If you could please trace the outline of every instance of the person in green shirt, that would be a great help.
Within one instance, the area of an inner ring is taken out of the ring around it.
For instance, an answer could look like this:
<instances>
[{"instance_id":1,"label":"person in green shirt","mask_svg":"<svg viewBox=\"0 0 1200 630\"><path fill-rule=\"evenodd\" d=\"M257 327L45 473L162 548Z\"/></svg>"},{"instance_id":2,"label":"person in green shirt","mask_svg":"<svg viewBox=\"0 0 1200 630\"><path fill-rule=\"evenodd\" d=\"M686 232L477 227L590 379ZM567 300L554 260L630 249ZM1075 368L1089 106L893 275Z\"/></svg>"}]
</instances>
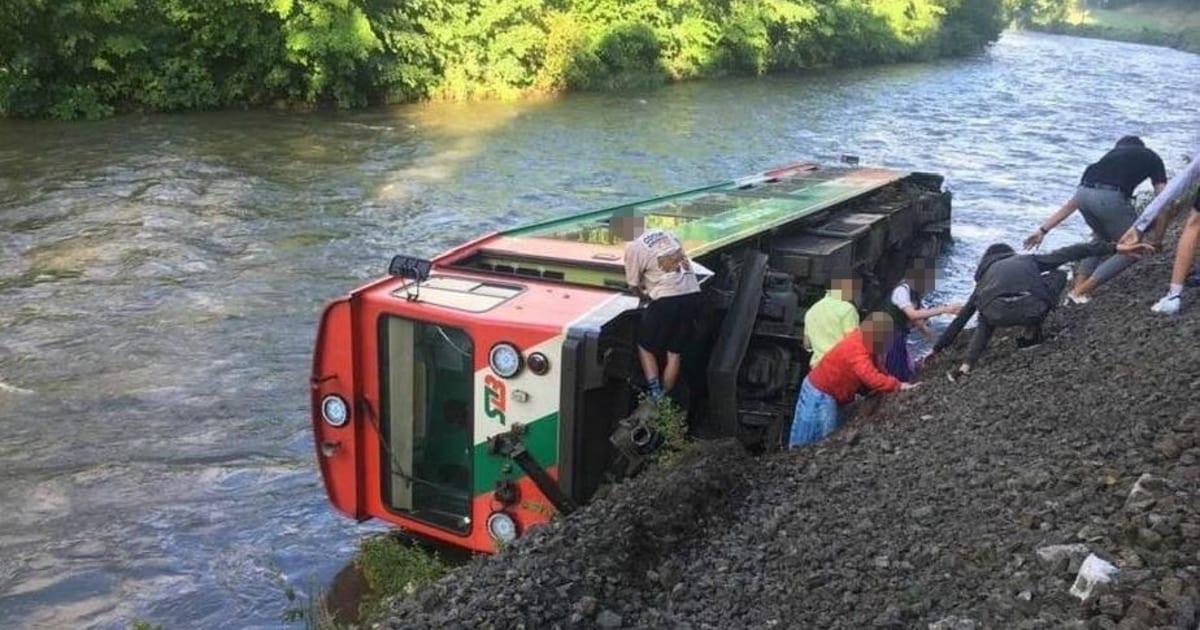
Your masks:
<instances>
[{"instance_id":1,"label":"person in green shirt","mask_svg":"<svg viewBox=\"0 0 1200 630\"><path fill-rule=\"evenodd\" d=\"M860 326L859 314L854 302L858 297L859 284L851 270L841 269L832 274L830 291L805 312L803 337L805 349L811 352L810 366L816 366L820 359L847 334Z\"/></svg>"}]
</instances>

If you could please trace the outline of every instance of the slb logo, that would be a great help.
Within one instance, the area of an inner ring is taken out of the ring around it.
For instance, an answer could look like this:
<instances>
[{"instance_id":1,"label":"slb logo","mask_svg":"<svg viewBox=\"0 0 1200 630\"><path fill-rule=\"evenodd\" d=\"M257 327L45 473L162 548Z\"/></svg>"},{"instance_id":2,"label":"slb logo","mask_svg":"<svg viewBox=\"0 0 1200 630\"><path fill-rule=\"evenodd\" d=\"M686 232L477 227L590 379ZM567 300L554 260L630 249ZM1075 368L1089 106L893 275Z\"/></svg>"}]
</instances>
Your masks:
<instances>
[{"instance_id":1,"label":"slb logo","mask_svg":"<svg viewBox=\"0 0 1200 630\"><path fill-rule=\"evenodd\" d=\"M507 399L505 383L499 379L491 375L486 375L484 381L484 407L485 413L490 419L498 420L501 425L505 425L506 421L506 399Z\"/></svg>"}]
</instances>

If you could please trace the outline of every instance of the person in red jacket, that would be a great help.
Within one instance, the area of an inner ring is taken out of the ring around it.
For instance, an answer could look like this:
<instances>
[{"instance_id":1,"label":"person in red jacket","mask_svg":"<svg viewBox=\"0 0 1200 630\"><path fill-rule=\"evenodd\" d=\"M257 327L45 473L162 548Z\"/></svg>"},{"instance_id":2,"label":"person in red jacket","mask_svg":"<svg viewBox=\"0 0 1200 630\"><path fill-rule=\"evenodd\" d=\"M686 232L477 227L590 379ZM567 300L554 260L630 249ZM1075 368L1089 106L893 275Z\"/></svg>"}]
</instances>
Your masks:
<instances>
[{"instance_id":1,"label":"person in red jacket","mask_svg":"<svg viewBox=\"0 0 1200 630\"><path fill-rule=\"evenodd\" d=\"M887 313L877 312L871 314L858 329L851 332L831 349L803 380L795 409L789 442L789 449L818 441L832 433L838 427L840 407L852 402L860 388L865 387L871 391L893 392L914 387L884 372L878 365L875 357L884 354L895 334L893 322Z\"/></svg>"}]
</instances>

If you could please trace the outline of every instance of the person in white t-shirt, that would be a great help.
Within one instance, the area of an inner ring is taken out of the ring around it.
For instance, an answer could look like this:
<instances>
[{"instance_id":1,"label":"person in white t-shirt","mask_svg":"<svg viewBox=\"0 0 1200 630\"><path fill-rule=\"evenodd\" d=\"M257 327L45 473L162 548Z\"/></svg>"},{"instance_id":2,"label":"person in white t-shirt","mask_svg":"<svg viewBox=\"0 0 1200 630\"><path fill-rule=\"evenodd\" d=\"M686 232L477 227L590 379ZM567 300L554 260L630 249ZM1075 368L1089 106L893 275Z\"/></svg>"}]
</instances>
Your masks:
<instances>
[{"instance_id":1,"label":"person in white t-shirt","mask_svg":"<svg viewBox=\"0 0 1200 630\"><path fill-rule=\"evenodd\" d=\"M614 214L611 225L614 233L627 242L624 255L626 281L630 290L640 297L649 298L649 304L643 311L637 334L638 355L651 396L657 400L673 389L679 378L682 352L691 339L697 315L701 307L699 282L681 242L674 234L666 230L644 230L644 219L631 210L623 210ZM659 357L664 354L665 362L660 374Z\"/></svg>"},{"instance_id":2,"label":"person in white t-shirt","mask_svg":"<svg viewBox=\"0 0 1200 630\"><path fill-rule=\"evenodd\" d=\"M892 344L887 353L884 363L885 371L903 381L910 381L914 375L914 364L910 357L907 346L909 330L913 327L918 328L927 339L933 340L932 332L926 320L940 315L957 314L961 308L962 304L952 304L927 308L922 305L923 295L934 289L936 275L932 263L923 259L916 259L903 280L893 288L884 310L892 317L897 334L893 337Z\"/></svg>"}]
</instances>

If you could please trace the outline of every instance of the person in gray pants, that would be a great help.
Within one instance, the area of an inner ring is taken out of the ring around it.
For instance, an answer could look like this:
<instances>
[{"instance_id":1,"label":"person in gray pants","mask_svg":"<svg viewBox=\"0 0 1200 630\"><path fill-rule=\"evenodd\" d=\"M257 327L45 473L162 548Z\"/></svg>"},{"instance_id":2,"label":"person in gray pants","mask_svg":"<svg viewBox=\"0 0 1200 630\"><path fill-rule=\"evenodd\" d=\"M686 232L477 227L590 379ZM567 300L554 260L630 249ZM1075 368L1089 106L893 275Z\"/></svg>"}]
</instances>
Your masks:
<instances>
[{"instance_id":1,"label":"person in gray pants","mask_svg":"<svg viewBox=\"0 0 1200 630\"><path fill-rule=\"evenodd\" d=\"M1133 191L1149 177L1156 195L1162 191L1167 182L1163 161L1155 152L1146 147L1141 139L1135 136L1125 136L1099 160L1086 168L1074 195L1025 240L1025 249L1032 249L1040 245L1045 235L1078 209L1093 232L1095 242L1117 243L1138 218L1132 203ZM1085 258L1077 267L1075 285L1067 295L1068 301L1078 304L1086 303L1095 288L1114 277L1134 263L1136 257L1117 254L1104 258L1097 256Z\"/></svg>"},{"instance_id":2,"label":"person in gray pants","mask_svg":"<svg viewBox=\"0 0 1200 630\"><path fill-rule=\"evenodd\" d=\"M1000 327L1020 326L1025 328L1025 335L1017 339L1019 349L1036 345L1042 342L1042 323L1057 303L1067 281L1065 272L1057 268L1068 262L1117 254L1135 257L1154 250L1149 244L1092 242L1070 246L1044 254L1017 255L1010 245L999 243L993 244L985 251L975 273L976 286L969 299L933 347L933 353L940 352L951 344L974 313L978 312L978 323L965 360L959 368L948 375L952 381L970 372L985 350L995 330Z\"/></svg>"}]
</instances>

